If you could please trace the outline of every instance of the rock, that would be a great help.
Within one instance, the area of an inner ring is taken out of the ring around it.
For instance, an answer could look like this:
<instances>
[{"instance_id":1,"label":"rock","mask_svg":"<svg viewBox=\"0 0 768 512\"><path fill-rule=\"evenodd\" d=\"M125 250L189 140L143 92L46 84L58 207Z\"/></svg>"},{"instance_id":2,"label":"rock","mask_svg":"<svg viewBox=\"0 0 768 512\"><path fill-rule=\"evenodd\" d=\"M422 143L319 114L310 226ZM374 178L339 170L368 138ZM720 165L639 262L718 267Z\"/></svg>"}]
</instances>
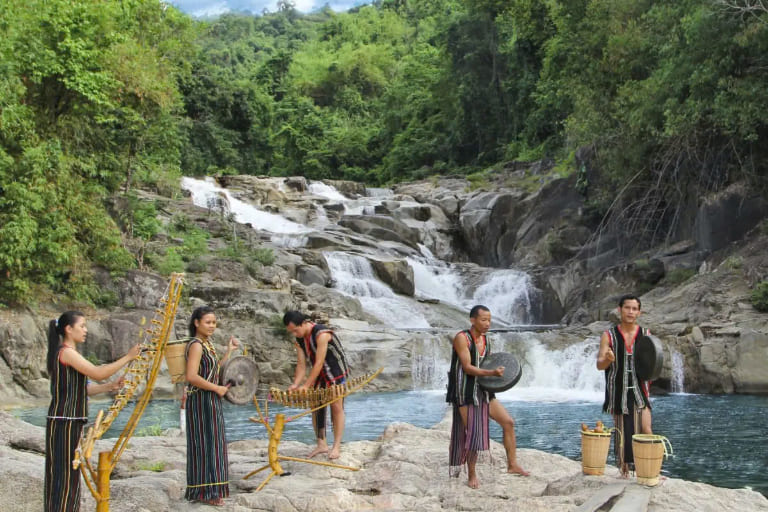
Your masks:
<instances>
[{"instance_id":1,"label":"rock","mask_svg":"<svg viewBox=\"0 0 768 512\"><path fill-rule=\"evenodd\" d=\"M726 489L670 478L661 486L647 489L609 475L617 473L616 468L608 467L605 476L584 476L579 462L532 449L518 449L518 460L532 475L526 478L506 474L504 449L500 443L491 441L491 462L481 460L477 466L481 487L480 492L467 489L465 472L458 479L448 478L449 421L444 420L428 430L403 423L390 424L376 441L345 442L338 463L361 469L352 471L284 460L283 466L292 473L284 478L272 478L261 491L254 490L268 474L260 473L247 480L242 479L246 474L265 464L268 451L267 441L263 439L244 440L229 444L230 497L226 499L228 511L327 511L368 509L402 511L485 510L512 510L570 512L589 502L592 497L610 491L621 499L641 495L648 503L648 510L680 512L768 510L768 500L755 491ZM133 437L115 468L110 484L110 508L113 512L207 510L205 506L189 503L183 499L186 437ZM20 436L44 438L43 429L33 428L5 413L0 413L0 509L37 511L42 509L43 455L13 449ZM311 446L292 441L282 441L278 447L279 455L302 458ZM82 486L85 510L95 509L95 503L87 487ZM115 439L97 441L94 453L110 449Z\"/></svg>"},{"instance_id":2,"label":"rock","mask_svg":"<svg viewBox=\"0 0 768 512\"><path fill-rule=\"evenodd\" d=\"M339 225L350 229L358 233L364 234L375 239L392 241L415 247L419 241L418 234L415 229L411 228L402 222L387 216L379 215L354 216L350 215L346 215L339 220Z\"/></svg>"},{"instance_id":3,"label":"rock","mask_svg":"<svg viewBox=\"0 0 768 512\"><path fill-rule=\"evenodd\" d=\"M300 265L296 271L296 277L298 281L305 285L317 284L325 287L329 279L326 273L319 267L312 265Z\"/></svg>"},{"instance_id":4,"label":"rock","mask_svg":"<svg viewBox=\"0 0 768 512\"><path fill-rule=\"evenodd\" d=\"M362 183L344 180L332 180L328 179L326 180L321 180L326 184L332 186L347 197L352 198L362 196L366 196L366 186Z\"/></svg>"},{"instance_id":5,"label":"rock","mask_svg":"<svg viewBox=\"0 0 768 512\"><path fill-rule=\"evenodd\" d=\"M376 259L370 259L371 264L378 277L387 284L397 293L409 296L414 296L415 292L414 274L413 270L407 262L403 260L383 261Z\"/></svg>"},{"instance_id":6,"label":"rock","mask_svg":"<svg viewBox=\"0 0 768 512\"><path fill-rule=\"evenodd\" d=\"M636 260L630 264L628 270L632 278L641 283L649 285L655 284L663 278L665 274L664 264L658 259L652 259L648 260Z\"/></svg>"},{"instance_id":7,"label":"rock","mask_svg":"<svg viewBox=\"0 0 768 512\"><path fill-rule=\"evenodd\" d=\"M297 192L305 192L308 188L308 186L306 178L302 176L297 177L290 177L286 178L283 182L287 188Z\"/></svg>"},{"instance_id":8,"label":"rock","mask_svg":"<svg viewBox=\"0 0 768 512\"><path fill-rule=\"evenodd\" d=\"M768 202L763 195L755 192L753 188L745 183L735 183L719 193L706 199L700 206L696 217L695 228L697 248L705 254L709 254L726 246L733 241L741 239L745 234L768 215Z\"/></svg>"}]
</instances>

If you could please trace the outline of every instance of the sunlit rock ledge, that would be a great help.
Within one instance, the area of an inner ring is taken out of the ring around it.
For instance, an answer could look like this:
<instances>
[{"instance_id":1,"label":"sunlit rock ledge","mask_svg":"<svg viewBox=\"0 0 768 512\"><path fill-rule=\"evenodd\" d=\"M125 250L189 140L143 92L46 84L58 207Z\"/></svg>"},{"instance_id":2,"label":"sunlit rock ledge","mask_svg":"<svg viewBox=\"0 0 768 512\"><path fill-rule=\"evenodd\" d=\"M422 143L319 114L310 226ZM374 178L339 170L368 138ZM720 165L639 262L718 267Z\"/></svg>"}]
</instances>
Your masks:
<instances>
[{"instance_id":1,"label":"sunlit rock ledge","mask_svg":"<svg viewBox=\"0 0 768 512\"><path fill-rule=\"evenodd\" d=\"M505 474L504 449L499 443L493 442L490 460L478 464L481 489L472 491L466 484L466 474L455 480L448 477L447 454L450 423L443 421L429 430L402 423L391 424L376 441L345 442L339 463L362 468L355 471L284 461L282 466L292 475L273 478L259 493L254 490L269 473L263 471L246 481L241 477L267 463L267 442L263 440L238 441L229 445L231 494L221 511L307 511L388 510L392 511L493 510L537 511L618 510L622 502L625 510L718 512L723 511L768 511L768 498L748 489L735 490L670 478L657 487L648 488L617 478L617 469L609 465L602 477L582 475L580 463L561 456L530 449L519 449L518 459L533 475L527 478ZM183 497L185 481L185 437L172 430L162 437L133 437L112 476L110 509L114 512L148 512L208 510L206 506L186 502ZM38 511L43 508L44 429L27 424L4 412L0 412L0 511ZM312 447L301 443L288 441L280 445L280 455L304 457ZM82 511L95 510L95 502L84 485ZM98 442L94 452L111 449L114 439ZM254 425L254 433L262 434L259 426Z\"/></svg>"}]
</instances>

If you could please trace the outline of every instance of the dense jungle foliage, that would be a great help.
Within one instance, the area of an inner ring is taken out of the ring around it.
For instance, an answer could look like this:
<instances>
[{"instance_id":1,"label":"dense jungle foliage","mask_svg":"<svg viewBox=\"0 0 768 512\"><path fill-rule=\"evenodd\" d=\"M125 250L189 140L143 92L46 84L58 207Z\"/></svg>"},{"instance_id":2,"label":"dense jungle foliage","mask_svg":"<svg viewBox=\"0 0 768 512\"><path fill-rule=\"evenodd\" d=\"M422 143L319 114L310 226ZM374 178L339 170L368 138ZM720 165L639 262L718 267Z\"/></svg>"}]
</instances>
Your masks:
<instances>
[{"instance_id":1,"label":"dense jungle foliage","mask_svg":"<svg viewBox=\"0 0 768 512\"><path fill-rule=\"evenodd\" d=\"M239 173L349 179L380 184L444 174L491 172L505 161L551 159L568 172L579 173L575 183L600 213L614 211L639 234L674 229L679 205L740 179L762 186L766 174L768 85L768 13L750 0L382 0L343 14L326 10L302 15L284 0L279 11L258 16L228 15L209 21L194 20L161 1L0 0L0 303L18 304L47 293L63 293L87 301L99 300L88 279L93 264L117 271L141 264L141 255L127 239L147 239L157 233L153 207L135 199L136 187L174 195L179 176ZM121 197L120 209L110 208Z\"/></svg>"}]
</instances>

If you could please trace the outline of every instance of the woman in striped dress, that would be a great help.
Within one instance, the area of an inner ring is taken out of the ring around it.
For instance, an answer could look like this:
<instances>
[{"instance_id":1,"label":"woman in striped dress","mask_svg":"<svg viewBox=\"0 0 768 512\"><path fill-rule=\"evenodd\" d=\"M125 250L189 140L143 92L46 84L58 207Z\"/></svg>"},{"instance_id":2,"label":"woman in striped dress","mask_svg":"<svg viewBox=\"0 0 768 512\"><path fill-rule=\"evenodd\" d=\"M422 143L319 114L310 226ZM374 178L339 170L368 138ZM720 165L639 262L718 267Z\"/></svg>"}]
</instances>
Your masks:
<instances>
[{"instance_id":1,"label":"woman in striped dress","mask_svg":"<svg viewBox=\"0 0 768 512\"><path fill-rule=\"evenodd\" d=\"M225 361L240 343L234 337L230 338L225 356L220 361L210 340L216 328L216 317L213 309L205 305L194 310L189 326L189 331L191 339L186 348L186 379L188 383L186 406L187 468L187 486L185 494L186 499L193 501L200 501L210 505L224 505L223 498L229 497L228 472L228 458L221 398L228 392L228 386L220 385L220 363Z\"/></svg>"},{"instance_id":2,"label":"woman in striped dress","mask_svg":"<svg viewBox=\"0 0 768 512\"><path fill-rule=\"evenodd\" d=\"M56 320L51 320L49 325L47 363L52 398L46 422L46 446L44 508L46 512L65 512L78 511L80 504L80 471L72 469L72 460L84 426L87 421L87 395L119 389L123 380L102 384L88 384L88 379L104 380L110 377L139 354L139 345L135 345L125 356L109 364L95 366L77 352L76 345L85 342L87 331L84 314L74 311L67 311Z\"/></svg>"}]
</instances>

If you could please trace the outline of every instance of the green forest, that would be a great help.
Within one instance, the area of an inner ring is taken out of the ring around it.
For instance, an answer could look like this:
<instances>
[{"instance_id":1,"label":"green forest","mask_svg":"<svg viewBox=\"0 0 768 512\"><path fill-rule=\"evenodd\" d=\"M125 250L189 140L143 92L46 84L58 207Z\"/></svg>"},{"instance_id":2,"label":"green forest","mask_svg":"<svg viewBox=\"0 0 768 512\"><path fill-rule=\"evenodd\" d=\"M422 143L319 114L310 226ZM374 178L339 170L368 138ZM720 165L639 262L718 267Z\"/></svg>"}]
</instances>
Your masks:
<instances>
[{"instance_id":1,"label":"green forest","mask_svg":"<svg viewBox=\"0 0 768 512\"><path fill-rule=\"evenodd\" d=\"M647 198L638 205L654 223L671 222L672 205L704 195L739 180L764 188L768 161L768 15L760 2L745 0L383 0L339 14L327 9L305 15L283 0L278 11L258 16L231 14L212 20L195 20L163 2L148 0L0 0L0 305L25 304L47 292L92 302L97 298L89 279L94 265L116 272L137 266L137 255L126 241L150 237L157 231L151 206L135 199L138 188L170 196L177 194L180 175L242 174L344 179L380 185L435 176L489 174L511 161L550 161L562 175L577 173L575 185L603 214L616 195ZM598 180L576 156L589 153L589 166L599 170ZM115 197L127 206L114 212Z\"/></svg>"}]
</instances>

